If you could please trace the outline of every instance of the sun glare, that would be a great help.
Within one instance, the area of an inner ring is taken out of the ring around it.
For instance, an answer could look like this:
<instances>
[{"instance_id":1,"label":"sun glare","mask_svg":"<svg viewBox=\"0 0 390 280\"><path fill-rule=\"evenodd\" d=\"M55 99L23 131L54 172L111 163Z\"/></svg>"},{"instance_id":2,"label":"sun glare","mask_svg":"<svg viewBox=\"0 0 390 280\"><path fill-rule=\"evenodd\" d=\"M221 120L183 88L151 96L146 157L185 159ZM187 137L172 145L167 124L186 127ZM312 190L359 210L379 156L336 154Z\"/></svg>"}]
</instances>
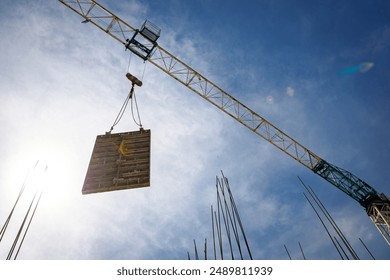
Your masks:
<instances>
[{"instance_id":1,"label":"sun glare","mask_svg":"<svg viewBox=\"0 0 390 280\"><path fill-rule=\"evenodd\" d=\"M49 207L51 212L55 208L64 203L70 198L69 189L70 182L73 178L72 175L77 168L75 164L71 159L71 155L64 150L55 149L49 146L45 147L36 147L27 154L19 154L14 160L12 166L12 174L8 174L12 178L20 178L17 180L12 180L14 185L11 188L18 189L23 182L21 180L20 176L23 176L23 180L26 187L26 196L29 196L42 193L42 202L39 208L44 207Z\"/></svg>"}]
</instances>

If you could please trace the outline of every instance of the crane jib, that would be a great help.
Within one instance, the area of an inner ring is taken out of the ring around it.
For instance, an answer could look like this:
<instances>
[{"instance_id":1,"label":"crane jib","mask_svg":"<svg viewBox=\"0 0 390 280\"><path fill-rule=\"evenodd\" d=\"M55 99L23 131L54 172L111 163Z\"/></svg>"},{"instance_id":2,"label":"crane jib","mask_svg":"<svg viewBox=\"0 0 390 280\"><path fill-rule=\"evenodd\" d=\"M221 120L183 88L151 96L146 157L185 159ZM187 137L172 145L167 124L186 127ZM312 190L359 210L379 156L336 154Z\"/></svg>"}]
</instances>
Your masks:
<instances>
[{"instance_id":1,"label":"crane jib","mask_svg":"<svg viewBox=\"0 0 390 280\"><path fill-rule=\"evenodd\" d=\"M160 29L146 20L140 31L134 28L124 21L93 0L86 1L76 0L69 1L58 0L63 4L81 16L85 23L91 23L98 28L118 41L145 61L148 61L224 112L229 115L267 141L332 184L357 201L365 208L368 215L387 242L390 246L390 201L384 194L380 194L365 182L349 172L325 161L273 125L200 74L164 49L157 45L156 41L160 35Z\"/></svg>"},{"instance_id":2,"label":"crane jib","mask_svg":"<svg viewBox=\"0 0 390 280\"><path fill-rule=\"evenodd\" d=\"M323 160L311 170L326 180L331 183L357 201L366 209L375 201L380 200L379 195L374 189L365 182L357 177L351 173L339 167L333 165Z\"/></svg>"}]
</instances>

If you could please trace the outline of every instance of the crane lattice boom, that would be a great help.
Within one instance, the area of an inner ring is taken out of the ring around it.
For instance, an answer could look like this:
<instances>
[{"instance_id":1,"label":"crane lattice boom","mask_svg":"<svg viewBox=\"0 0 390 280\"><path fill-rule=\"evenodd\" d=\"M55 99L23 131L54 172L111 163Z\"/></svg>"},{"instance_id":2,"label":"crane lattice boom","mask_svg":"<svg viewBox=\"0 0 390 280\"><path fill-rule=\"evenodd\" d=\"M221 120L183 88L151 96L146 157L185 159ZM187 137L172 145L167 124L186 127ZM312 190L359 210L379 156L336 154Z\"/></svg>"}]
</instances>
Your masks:
<instances>
[{"instance_id":1,"label":"crane lattice boom","mask_svg":"<svg viewBox=\"0 0 390 280\"><path fill-rule=\"evenodd\" d=\"M93 0L84 0L68 1L58 0L84 18L84 22L89 22L97 27L121 43L124 47L163 71L224 112L282 151L350 196L363 206L373 222L390 246L390 201L385 195L379 193L368 184L351 173L327 162L279 129L189 66L161 47L156 42L159 36L159 30L147 20L140 30L134 28ZM144 26L149 23L150 27Z\"/></svg>"}]
</instances>

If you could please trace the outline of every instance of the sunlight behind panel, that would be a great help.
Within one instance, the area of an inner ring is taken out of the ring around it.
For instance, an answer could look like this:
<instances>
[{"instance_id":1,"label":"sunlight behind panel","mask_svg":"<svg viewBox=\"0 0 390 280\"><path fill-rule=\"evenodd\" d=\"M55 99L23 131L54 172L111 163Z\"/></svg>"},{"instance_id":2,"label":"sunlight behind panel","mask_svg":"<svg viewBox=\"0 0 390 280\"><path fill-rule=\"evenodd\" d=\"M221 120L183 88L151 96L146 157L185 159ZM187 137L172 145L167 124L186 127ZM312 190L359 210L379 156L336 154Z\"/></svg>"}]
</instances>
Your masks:
<instances>
[{"instance_id":1,"label":"sunlight behind panel","mask_svg":"<svg viewBox=\"0 0 390 280\"><path fill-rule=\"evenodd\" d=\"M144 187L150 186L150 167L151 135L150 130L141 129L137 131L112 134L98 135L95 144L90 161L82 191L83 194L87 194Z\"/></svg>"}]
</instances>

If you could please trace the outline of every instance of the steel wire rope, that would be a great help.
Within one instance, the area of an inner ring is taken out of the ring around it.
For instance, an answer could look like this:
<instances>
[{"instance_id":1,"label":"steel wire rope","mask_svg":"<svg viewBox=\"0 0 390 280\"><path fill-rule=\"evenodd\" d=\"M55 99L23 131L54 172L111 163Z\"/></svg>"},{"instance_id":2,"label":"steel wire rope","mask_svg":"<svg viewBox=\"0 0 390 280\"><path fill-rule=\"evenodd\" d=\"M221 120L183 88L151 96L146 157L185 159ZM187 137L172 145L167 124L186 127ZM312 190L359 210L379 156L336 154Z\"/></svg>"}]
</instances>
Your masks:
<instances>
[{"instance_id":1,"label":"steel wire rope","mask_svg":"<svg viewBox=\"0 0 390 280\"><path fill-rule=\"evenodd\" d=\"M129 57L128 65L127 69L127 73L128 73L130 68L132 57L132 52L130 52Z\"/></svg>"},{"instance_id":2,"label":"steel wire rope","mask_svg":"<svg viewBox=\"0 0 390 280\"><path fill-rule=\"evenodd\" d=\"M146 67L146 65L147 61L144 62L144 67L143 72L141 77L141 81L143 81L145 73Z\"/></svg>"},{"instance_id":3,"label":"steel wire rope","mask_svg":"<svg viewBox=\"0 0 390 280\"><path fill-rule=\"evenodd\" d=\"M138 125L142 130L142 124L139 111L138 105L135 92L133 88L133 93L134 99L132 97L131 107L131 111L133 120L137 126ZM136 120L134 116L133 102L135 105L139 122L139 124ZM143 82L144 77L146 69L146 60L144 63L144 67L143 72L141 78L141 82ZM129 65L128 72L129 72L130 67L131 57L129 61ZM134 102L132 101L134 100Z\"/></svg>"},{"instance_id":4,"label":"steel wire rope","mask_svg":"<svg viewBox=\"0 0 390 280\"><path fill-rule=\"evenodd\" d=\"M121 120L128 105L128 103L131 98L131 96L133 92L133 85L132 87L122 106L109 132L109 134L120 121Z\"/></svg>"},{"instance_id":5,"label":"steel wire rope","mask_svg":"<svg viewBox=\"0 0 390 280\"><path fill-rule=\"evenodd\" d=\"M108 133L111 133L114 128L121 120L127 108L129 101L131 100L130 104L131 110L132 120L133 118L134 123L142 129L142 124L140 115L138 105L136 98L134 87L135 83L133 81L130 91L123 104L115 120ZM130 53L127 72L129 73L130 66L131 64L131 55ZM137 112L138 122L136 119L134 113L134 105L132 104L135 104L136 114ZM145 72L146 66L146 62L143 70L142 79L143 79Z\"/></svg>"},{"instance_id":6,"label":"steel wire rope","mask_svg":"<svg viewBox=\"0 0 390 280\"><path fill-rule=\"evenodd\" d=\"M133 92L133 98L131 98L131 112L133 120L137 126L138 125L141 129L142 128L142 124L139 111L138 104L136 99L136 95L134 89ZM135 120L133 104L135 104L135 108L137 113L139 123L136 119Z\"/></svg>"}]
</instances>

